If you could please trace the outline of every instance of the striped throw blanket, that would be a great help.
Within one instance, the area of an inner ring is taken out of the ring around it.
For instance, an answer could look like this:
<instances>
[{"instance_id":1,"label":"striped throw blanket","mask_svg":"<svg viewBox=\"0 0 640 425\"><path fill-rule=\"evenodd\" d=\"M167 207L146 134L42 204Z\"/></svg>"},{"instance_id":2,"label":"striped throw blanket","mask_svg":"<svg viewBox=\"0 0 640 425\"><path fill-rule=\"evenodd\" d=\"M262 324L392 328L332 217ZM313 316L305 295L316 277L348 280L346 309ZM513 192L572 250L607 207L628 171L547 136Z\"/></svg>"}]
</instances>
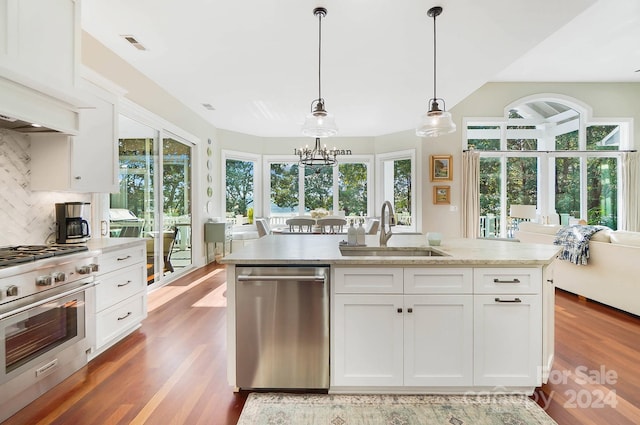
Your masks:
<instances>
[{"instance_id":1,"label":"striped throw blanket","mask_svg":"<svg viewBox=\"0 0 640 425\"><path fill-rule=\"evenodd\" d=\"M566 260L578 265L586 265L589 257L589 240L594 233L606 228L605 226L579 225L563 226L556 234L554 244L562 246L562 249L558 257L562 260Z\"/></svg>"}]
</instances>

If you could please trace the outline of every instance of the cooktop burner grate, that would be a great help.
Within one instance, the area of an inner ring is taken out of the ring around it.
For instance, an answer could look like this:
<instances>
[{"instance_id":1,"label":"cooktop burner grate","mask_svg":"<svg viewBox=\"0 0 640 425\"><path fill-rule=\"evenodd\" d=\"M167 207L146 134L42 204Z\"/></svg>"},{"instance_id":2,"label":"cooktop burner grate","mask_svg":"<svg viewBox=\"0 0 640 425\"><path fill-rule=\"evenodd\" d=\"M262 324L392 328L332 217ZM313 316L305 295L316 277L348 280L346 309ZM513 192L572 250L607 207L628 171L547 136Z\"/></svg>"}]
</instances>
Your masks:
<instances>
[{"instance_id":1,"label":"cooktop burner grate","mask_svg":"<svg viewBox=\"0 0 640 425\"><path fill-rule=\"evenodd\" d=\"M0 267L5 267L34 261L55 256L60 256L89 250L86 246L80 245L17 245L19 246L0 247Z\"/></svg>"}]
</instances>

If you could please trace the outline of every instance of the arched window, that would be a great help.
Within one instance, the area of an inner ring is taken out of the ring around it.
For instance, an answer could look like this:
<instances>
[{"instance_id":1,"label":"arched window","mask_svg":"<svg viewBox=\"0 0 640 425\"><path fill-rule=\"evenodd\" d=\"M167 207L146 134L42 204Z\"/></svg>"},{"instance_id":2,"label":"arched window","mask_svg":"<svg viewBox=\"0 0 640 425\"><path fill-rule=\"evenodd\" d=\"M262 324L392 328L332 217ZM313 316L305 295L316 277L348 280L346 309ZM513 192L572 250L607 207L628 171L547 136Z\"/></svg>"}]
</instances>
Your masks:
<instances>
[{"instance_id":1,"label":"arched window","mask_svg":"<svg viewBox=\"0 0 640 425\"><path fill-rule=\"evenodd\" d=\"M593 119L590 107L574 99L559 95L537 95L521 99L505 107L505 118L465 119L467 148L480 151L480 237L510 237L518 221L512 218L511 210L529 211L529 217L518 217L540 222L568 224L582 220L590 224L602 224L617 230L619 217L620 193L618 189L621 170L621 151L628 149L630 119Z\"/></svg>"}]
</instances>

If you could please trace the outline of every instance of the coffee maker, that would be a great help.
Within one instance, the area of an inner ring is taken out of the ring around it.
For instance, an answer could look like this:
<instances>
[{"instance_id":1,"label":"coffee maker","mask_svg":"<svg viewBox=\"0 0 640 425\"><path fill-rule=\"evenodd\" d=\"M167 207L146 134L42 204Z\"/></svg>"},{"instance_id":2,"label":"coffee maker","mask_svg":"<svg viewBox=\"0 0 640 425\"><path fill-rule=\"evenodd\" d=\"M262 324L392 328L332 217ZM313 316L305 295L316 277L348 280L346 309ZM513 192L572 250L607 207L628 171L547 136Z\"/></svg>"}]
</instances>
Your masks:
<instances>
[{"instance_id":1,"label":"coffee maker","mask_svg":"<svg viewBox=\"0 0 640 425\"><path fill-rule=\"evenodd\" d=\"M90 213L90 203L82 202L69 202L65 203L55 203L56 225L56 243L60 244L77 243L86 242L90 237L90 227L86 218Z\"/></svg>"}]
</instances>

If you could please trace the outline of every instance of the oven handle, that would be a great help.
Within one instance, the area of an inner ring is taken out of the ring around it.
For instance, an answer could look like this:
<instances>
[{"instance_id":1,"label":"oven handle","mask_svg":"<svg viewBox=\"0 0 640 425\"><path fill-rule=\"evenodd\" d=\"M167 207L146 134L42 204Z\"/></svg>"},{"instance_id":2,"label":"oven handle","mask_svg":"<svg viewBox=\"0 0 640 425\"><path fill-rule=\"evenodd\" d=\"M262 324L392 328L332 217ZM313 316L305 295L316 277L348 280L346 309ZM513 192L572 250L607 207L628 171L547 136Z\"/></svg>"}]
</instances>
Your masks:
<instances>
[{"instance_id":1,"label":"oven handle","mask_svg":"<svg viewBox=\"0 0 640 425\"><path fill-rule=\"evenodd\" d=\"M94 282L91 281L84 283L80 286L46 298L27 305L25 306L19 307L8 312L0 315L0 320L2 320L28 310L53 301L71 295L84 291L91 286L91 284Z\"/></svg>"}]
</instances>

